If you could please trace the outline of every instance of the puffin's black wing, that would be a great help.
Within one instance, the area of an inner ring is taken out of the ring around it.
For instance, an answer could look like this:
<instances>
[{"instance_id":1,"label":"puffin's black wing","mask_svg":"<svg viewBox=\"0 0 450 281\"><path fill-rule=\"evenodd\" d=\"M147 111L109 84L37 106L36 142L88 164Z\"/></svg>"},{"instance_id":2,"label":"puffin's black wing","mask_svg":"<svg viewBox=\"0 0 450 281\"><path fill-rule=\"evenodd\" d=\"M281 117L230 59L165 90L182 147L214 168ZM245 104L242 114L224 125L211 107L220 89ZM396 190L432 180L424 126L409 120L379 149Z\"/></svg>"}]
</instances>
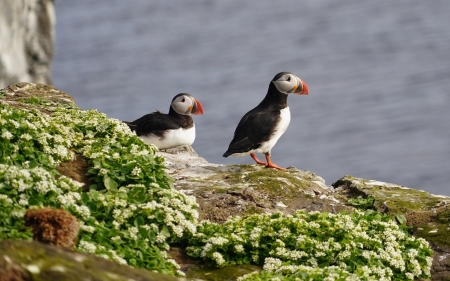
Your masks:
<instances>
[{"instance_id":1,"label":"puffin's black wing","mask_svg":"<svg viewBox=\"0 0 450 281\"><path fill-rule=\"evenodd\" d=\"M260 147L263 142L269 140L280 117L280 111L278 110L261 111L255 108L243 116L236 129L232 140L227 151L222 155L226 157L235 153L244 153Z\"/></svg>"},{"instance_id":2,"label":"puffin's black wing","mask_svg":"<svg viewBox=\"0 0 450 281\"><path fill-rule=\"evenodd\" d=\"M143 116L136 120L131 122L124 122L129 126L131 130L135 131L138 136L152 134L158 135L162 135L165 131L173 129L179 129L181 126L180 122L178 121L172 116L157 111Z\"/></svg>"}]
</instances>

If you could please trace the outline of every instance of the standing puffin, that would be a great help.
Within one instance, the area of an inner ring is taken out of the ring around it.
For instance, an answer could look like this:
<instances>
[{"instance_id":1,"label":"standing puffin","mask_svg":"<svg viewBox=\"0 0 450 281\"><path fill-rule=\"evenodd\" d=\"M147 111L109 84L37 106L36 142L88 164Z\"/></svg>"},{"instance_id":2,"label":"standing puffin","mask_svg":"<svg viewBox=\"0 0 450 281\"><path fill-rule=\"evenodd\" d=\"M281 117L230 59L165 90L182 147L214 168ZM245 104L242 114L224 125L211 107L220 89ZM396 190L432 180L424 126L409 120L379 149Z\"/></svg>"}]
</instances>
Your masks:
<instances>
[{"instance_id":1,"label":"standing puffin","mask_svg":"<svg viewBox=\"0 0 450 281\"><path fill-rule=\"evenodd\" d=\"M280 72L274 77L270 83L267 94L260 104L250 111L245 114L240 121L234 133L234 136L227 151L222 155L227 158L229 155L238 156L250 155L258 164L277 169L285 169L271 162L270 153L272 148L288 127L290 120L290 112L287 103L288 94L308 95L308 85L295 75L289 72ZM255 156L255 152L261 153L265 155L267 163L262 162Z\"/></svg>"},{"instance_id":2,"label":"standing puffin","mask_svg":"<svg viewBox=\"0 0 450 281\"><path fill-rule=\"evenodd\" d=\"M130 122L125 122L145 143L154 145L159 149L166 149L182 145L190 145L194 142L195 136L195 126L191 114L203 114L203 108L200 102L189 94L185 93L180 93L173 98L168 114L164 114L158 111L145 115L134 121Z\"/></svg>"}]
</instances>

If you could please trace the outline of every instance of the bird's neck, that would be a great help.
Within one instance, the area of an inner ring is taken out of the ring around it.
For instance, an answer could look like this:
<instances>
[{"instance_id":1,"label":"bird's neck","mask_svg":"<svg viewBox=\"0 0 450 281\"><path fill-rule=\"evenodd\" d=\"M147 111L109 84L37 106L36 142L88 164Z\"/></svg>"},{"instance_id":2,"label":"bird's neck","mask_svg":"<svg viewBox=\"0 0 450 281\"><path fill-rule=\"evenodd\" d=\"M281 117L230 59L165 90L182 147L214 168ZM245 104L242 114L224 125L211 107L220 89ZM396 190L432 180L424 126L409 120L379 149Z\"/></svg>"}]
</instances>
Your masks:
<instances>
[{"instance_id":1,"label":"bird's neck","mask_svg":"<svg viewBox=\"0 0 450 281\"><path fill-rule=\"evenodd\" d=\"M287 94L280 93L273 84L272 82L269 87L268 91L265 97L261 103L260 102L260 106L269 107L274 107L282 109L283 108L287 107Z\"/></svg>"},{"instance_id":2,"label":"bird's neck","mask_svg":"<svg viewBox=\"0 0 450 281\"><path fill-rule=\"evenodd\" d=\"M172 107L170 107L168 115L178 120L183 124L189 124L193 122L192 116L188 115L185 115L177 113Z\"/></svg>"}]
</instances>

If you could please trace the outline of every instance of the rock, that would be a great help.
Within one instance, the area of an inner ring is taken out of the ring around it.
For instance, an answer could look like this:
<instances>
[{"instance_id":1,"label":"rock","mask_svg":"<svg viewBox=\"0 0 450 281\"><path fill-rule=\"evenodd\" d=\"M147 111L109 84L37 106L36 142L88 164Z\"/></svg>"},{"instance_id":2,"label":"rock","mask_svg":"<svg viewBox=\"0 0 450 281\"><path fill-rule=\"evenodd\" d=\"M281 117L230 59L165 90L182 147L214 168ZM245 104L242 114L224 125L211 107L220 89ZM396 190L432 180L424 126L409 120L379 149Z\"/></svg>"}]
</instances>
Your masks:
<instances>
[{"instance_id":1,"label":"rock","mask_svg":"<svg viewBox=\"0 0 450 281\"><path fill-rule=\"evenodd\" d=\"M51 102L59 104L71 104L75 105L74 99L68 94L64 92L57 89L50 85L35 83L19 82L21 83L12 84L5 88L0 91L0 102L6 103L13 107L26 108L32 107L34 105L41 105L45 107L48 105L42 103L46 102Z\"/></svg>"},{"instance_id":2,"label":"rock","mask_svg":"<svg viewBox=\"0 0 450 281\"><path fill-rule=\"evenodd\" d=\"M200 157L190 147L182 146L166 151L162 151L158 153L166 159L167 173L175 179L174 184L175 188L187 194L196 196L199 206L200 219L206 219L216 222L223 222L230 216L241 216L249 214L280 211L287 214L292 214L296 210L337 212L343 210L351 210L350 206L335 199L333 195L333 189L325 184L322 178L309 171L301 171L292 166L285 171L269 169L259 165L224 165L208 163L205 159Z\"/></svg>"},{"instance_id":3,"label":"rock","mask_svg":"<svg viewBox=\"0 0 450 281\"><path fill-rule=\"evenodd\" d=\"M55 9L53 0L24 0L18 1L4 0L0 0L0 88L4 87L10 84L20 82L26 82L51 83L51 73L50 66L53 55L55 26Z\"/></svg>"},{"instance_id":4,"label":"rock","mask_svg":"<svg viewBox=\"0 0 450 281\"><path fill-rule=\"evenodd\" d=\"M146 270L133 268L87 254L77 252L67 249L30 241L20 241L2 240L0 246L0 280L15 280L19 281L26 280L57 280L61 281L82 280L101 280L106 281L110 280L118 281L122 280L163 281L179 281L184 279L152 272Z\"/></svg>"}]
</instances>

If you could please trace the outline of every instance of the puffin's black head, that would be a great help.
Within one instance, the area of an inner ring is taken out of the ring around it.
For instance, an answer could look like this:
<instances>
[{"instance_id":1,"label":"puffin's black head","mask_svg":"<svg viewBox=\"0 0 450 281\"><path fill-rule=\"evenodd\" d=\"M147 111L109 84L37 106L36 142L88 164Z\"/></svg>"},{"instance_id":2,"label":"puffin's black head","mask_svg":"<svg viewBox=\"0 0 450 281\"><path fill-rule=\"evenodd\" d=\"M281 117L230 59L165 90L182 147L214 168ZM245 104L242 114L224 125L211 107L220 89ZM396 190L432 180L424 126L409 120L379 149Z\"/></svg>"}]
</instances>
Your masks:
<instances>
[{"instance_id":1,"label":"puffin's black head","mask_svg":"<svg viewBox=\"0 0 450 281\"><path fill-rule=\"evenodd\" d=\"M273 78L271 82L280 93L289 94L291 93L299 95L308 95L308 87L306 83L304 82L298 77L292 73L288 72L280 72Z\"/></svg>"},{"instance_id":2,"label":"puffin's black head","mask_svg":"<svg viewBox=\"0 0 450 281\"><path fill-rule=\"evenodd\" d=\"M189 94L185 93L180 93L174 97L171 104L171 108L176 112L179 114L185 115L189 115L194 114L194 115L203 114L203 108L200 102L198 101L193 97Z\"/></svg>"}]
</instances>

